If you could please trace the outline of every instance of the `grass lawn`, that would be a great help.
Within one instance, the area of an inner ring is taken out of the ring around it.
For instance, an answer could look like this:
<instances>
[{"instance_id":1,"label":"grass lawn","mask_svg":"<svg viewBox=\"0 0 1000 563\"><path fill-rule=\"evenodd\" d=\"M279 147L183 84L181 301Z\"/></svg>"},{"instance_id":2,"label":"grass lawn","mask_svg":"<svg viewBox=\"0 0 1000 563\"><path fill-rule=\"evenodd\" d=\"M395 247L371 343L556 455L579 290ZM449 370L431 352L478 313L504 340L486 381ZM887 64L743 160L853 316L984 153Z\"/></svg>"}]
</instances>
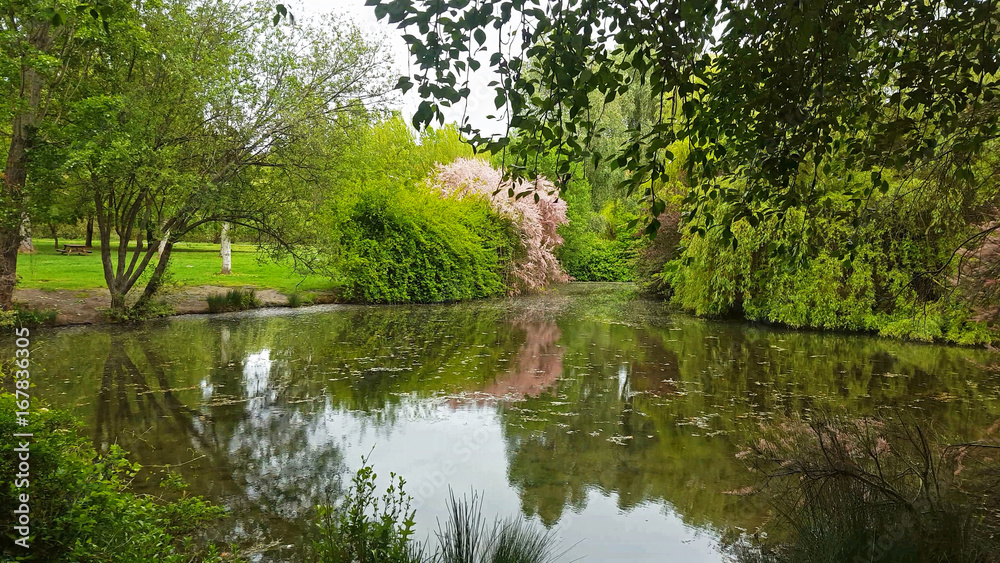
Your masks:
<instances>
[{"instance_id":1,"label":"grass lawn","mask_svg":"<svg viewBox=\"0 0 1000 563\"><path fill-rule=\"evenodd\" d=\"M313 275L306 277L294 272L290 264L275 263L269 260L260 260L253 245L232 244L232 275L220 275L221 262L218 245L206 243L179 243L173 248L168 269L168 282L181 285L252 286L263 289L274 289L284 293L298 291L319 291L333 289L329 278ZM19 279L17 289L80 290L106 287L100 256L99 246L95 244L93 253L88 255L63 255L56 252L52 239L34 238L37 254L19 254L17 269ZM84 244L82 240L60 240L60 244Z\"/></svg>"}]
</instances>

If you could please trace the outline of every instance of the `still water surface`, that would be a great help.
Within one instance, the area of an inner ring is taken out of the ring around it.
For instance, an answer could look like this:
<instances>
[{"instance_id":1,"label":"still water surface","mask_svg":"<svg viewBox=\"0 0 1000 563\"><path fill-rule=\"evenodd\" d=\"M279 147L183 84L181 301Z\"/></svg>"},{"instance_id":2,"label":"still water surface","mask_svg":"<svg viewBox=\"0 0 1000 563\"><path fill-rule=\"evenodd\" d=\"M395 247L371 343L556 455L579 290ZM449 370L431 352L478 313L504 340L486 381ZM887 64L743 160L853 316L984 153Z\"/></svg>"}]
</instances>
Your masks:
<instances>
[{"instance_id":1,"label":"still water surface","mask_svg":"<svg viewBox=\"0 0 1000 563\"><path fill-rule=\"evenodd\" d=\"M74 409L99 450L120 443L145 467L151 492L167 466L190 482L189 490L230 508L233 516L220 532L224 540L246 541L260 537L297 544L311 506L336 495L367 454L384 484L390 471L405 477L417 511L418 538L432 535L444 513L449 486L458 494L480 491L487 515L521 515L551 529L567 553L563 561L722 561L719 536L733 527L751 529L763 522L768 508L751 496L733 495L754 481L736 455L761 426L820 412L864 416L885 408L901 409L955 438L974 436L1000 415L1000 382L994 356L986 351L905 343L863 336L775 330L747 324L702 321L672 311L661 303L637 297L629 284L572 284L538 296L450 305L377 307L329 306L217 316L181 317L131 328L103 327L42 331L33 339L36 394L54 406ZM293 550L274 550L273 559L294 559Z\"/></svg>"}]
</instances>

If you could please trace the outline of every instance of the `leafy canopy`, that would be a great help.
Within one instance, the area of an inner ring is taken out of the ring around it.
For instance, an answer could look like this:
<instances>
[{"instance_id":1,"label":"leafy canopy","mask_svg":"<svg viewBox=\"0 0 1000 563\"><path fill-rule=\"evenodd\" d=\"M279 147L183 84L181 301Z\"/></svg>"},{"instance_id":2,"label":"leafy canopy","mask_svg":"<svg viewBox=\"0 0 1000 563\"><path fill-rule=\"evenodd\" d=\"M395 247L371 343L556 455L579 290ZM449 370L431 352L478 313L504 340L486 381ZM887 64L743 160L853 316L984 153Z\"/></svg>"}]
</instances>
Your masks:
<instances>
[{"instance_id":1,"label":"leafy canopy","mask_svg":"<svg viewBox=\"0 0 1000 563\"><path fill-rule=\"evenodd\" d=\"M416 88L423 99L412 121L416 127L443 120L442 109L470 96L470 74L486 64L494 76L495 107L518 134L486 138L465 119L461 128L479 148L510 151L516 174L533 174L533 155L553 150L559 157L560 182L565 185L573 162L601 158L590 146L602 133L597 124L602 107L637 86L648 87L659 117L651 128L633 128L611 164L628 171L625 185L642 196L651 210L647 232L653 234L666 204L660 192L677 177L669 172L679 158L689 191L687 219L700 218L690 228L700 232L716 226L733 242L730 224L742 218L755 225L792 207L819 202L825 194L815 178L818 171L845 175L856 212L875 191L887 191L884 170L899 169L919 180L944 172L951 181L971 182L973 157L998 136L998 49L1000 10L994 0L795 0L655 0L639 3L627 0L367 0L379 17L402 28L414 62L412 75L399 78L398 89ZM673 154L678 141L687 146L684 155Z\"/></svg>"}]
</instances>

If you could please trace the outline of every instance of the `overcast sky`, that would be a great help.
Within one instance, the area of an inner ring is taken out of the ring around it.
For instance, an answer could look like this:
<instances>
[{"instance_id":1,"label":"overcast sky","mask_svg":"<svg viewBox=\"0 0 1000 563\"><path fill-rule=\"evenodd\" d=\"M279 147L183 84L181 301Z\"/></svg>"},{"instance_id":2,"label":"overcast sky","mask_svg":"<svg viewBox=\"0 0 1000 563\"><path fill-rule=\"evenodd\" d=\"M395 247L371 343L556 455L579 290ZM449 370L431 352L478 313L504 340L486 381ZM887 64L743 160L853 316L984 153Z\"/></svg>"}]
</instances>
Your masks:
<instances>
[{"instance_id":1,"label":"overcast sky","mask_svg":"<svg viewBox=\"0 0 1000 563\"><path fill-rule=\"evenodd\" d=\"M401 31L386 23L378 21L374 14L374 8L365 6L363 0L290 0L286 3L297 17L305 17L326 12L332 12L346 15L374 38L383 37L393 56L397 72L408 75L407 66L409 55ZM485 116L497 113L493 101L495 94L487 85L492 78L485 71L489 66L483 61L482 69L473 77L467 111L473 126L478 127L487 134L504 132L505 124L498 121L487 120ZM399 99L400 109L408 122L411 118L420 101L415 88ZM460 122L465 104L459 104L453 108L445 108L448 121Z\"/></svg>"}]
</instances>

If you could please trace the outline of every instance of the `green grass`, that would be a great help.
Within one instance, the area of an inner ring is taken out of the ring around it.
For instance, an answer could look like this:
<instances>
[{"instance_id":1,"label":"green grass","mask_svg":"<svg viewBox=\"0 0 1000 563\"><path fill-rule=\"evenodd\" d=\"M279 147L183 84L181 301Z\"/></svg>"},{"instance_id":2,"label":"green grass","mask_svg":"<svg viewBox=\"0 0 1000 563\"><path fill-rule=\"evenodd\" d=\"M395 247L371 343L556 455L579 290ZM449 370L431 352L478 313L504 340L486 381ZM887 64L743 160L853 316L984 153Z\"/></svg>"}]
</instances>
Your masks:
<instances>
[{"instance_id":1,"label":"green grass","mask_svg":"<svg viewBox=\"0 0 1000 563\"><path fill-rule=\"evenodd\" d=\"M169 269L171 282L184 286L210 285L225 286L250 286L277 290L284 293L296 291L320 291L334 289L329 279L317 275L303 276L294 272L290 263L275 263L269 260L258 260L258 255L253 245L233 244L232 249L232 275L220 275L221 262L218 245L206 243L178 243L172 252ZM51 239L35 239L37 254L20 254L17 267L19 276L18 289L83 290L106 287L101 263L99 246L95 245L93 254L64 256L56 252ZM82 240L60 240L60 244L83 244Z\"/></svg>"}]
</instances>

